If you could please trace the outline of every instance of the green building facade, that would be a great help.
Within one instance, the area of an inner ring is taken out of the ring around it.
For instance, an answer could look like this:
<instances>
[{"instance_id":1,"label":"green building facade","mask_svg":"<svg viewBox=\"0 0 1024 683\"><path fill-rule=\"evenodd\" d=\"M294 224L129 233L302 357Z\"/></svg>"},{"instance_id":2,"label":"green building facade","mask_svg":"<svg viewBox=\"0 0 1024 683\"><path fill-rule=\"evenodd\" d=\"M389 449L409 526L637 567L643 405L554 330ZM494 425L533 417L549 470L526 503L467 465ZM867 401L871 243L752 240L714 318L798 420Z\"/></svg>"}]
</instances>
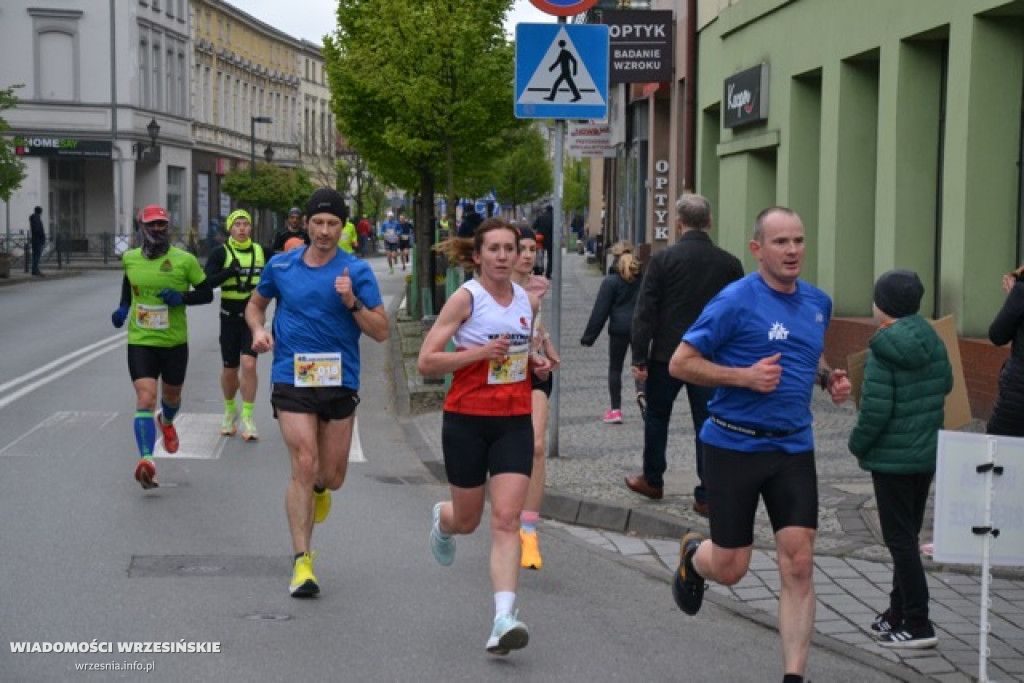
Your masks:
<instances>
[{"instance_id":1,"label":"green building facade","mask_svg":"<svg viewBox=\"0 0 1024 683\"><path fill-rule=\"evenodd\" d=\"M696 188L716 206L717 241L735 254L744 254L746 270L756 267L747 247L757 211L775 204L789 206L802 216L808 237L804 277L833 295L836 316L871 316L872 283L881 272L896 267L915 269L927 286L921 314L933 317L955 315L961 336L982 338L1004 298L999 278L1024 260L1024 230L1021 217L1022 97L1024 90L1024 0L701 0L698 13Z\"/></svg>"}]
</instances>

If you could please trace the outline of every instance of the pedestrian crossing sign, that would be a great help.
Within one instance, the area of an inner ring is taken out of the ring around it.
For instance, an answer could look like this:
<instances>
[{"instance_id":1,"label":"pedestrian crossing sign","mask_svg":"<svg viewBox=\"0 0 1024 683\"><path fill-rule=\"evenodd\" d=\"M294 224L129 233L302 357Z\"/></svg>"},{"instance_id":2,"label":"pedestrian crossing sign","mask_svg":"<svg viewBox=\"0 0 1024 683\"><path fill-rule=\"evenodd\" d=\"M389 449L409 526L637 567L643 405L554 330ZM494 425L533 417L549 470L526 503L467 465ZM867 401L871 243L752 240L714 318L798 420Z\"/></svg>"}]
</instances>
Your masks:
<instances>
[{"instance_id":1,"label":"pedestrian crossing sign","mask_svg":"<svg viewBox=\"0 0 1024 683\"><path fill-rule=\"evenodd\" d=\"M518 118L565 119L606 119L608 114L609 31L607 25L545 24L517 24L516 29L515 92L514 114Z\"/></svg>"}]
</instances>

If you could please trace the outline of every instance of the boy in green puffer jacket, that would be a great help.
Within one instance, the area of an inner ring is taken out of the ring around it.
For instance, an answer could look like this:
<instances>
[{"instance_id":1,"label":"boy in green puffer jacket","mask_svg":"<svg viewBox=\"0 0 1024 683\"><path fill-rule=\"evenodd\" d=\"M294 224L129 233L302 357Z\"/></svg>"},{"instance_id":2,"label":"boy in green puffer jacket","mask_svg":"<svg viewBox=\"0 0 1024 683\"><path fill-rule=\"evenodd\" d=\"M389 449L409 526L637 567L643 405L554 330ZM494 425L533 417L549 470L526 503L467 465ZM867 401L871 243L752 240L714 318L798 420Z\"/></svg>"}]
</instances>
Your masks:
<instances>
[{"instance_id":1,"label":"boy in green puffer jacket","mask_svg":"<svg viewBox=\"0 0 1024 683\"><path fill-rule=\"evenodd\" d=\"M945 346L930 324L917 313L925 289L916 273L906 270L891 270L881 275L875 285L873 313L880 327L869 342L858 418L848 441L849 450L858 457L861 468L871 472L883 537L894 562L893 584L889 607L870 624L880 645L891 648L931 648L938 642L929 617L929 593L918 546L930 486L935 473L938 431L943 427L945 397L953 388L952 372Z\"/></svg>"}]
</instances>

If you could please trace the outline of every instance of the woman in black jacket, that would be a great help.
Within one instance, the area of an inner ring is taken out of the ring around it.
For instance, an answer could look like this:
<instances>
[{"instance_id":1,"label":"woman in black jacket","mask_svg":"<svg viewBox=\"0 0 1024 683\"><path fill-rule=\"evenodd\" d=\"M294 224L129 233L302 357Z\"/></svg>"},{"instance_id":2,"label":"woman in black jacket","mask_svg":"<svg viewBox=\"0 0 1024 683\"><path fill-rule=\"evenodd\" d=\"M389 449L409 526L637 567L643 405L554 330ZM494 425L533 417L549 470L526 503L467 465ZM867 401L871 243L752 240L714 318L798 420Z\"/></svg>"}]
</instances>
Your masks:
<instances>
[{"instance_id":1,"label":"woman in black jacket","mask_svg":"<svg viewBox=\"0 0 1024 683\"><path fill-rule=\"evenodd\" d=\"M1003 287L1008 295L1001 309L989 328L989 340L998 347L1011 342L1011 353L1001 369L998 385L998 395L986 429L988 434L1018 437L1024 437L1024 265L1003 277Z\"/></svg>"},{"instance_id":2,"label":"woman in black jacket","mask_svg":"<svg viewBox=\"0 0 1024 683\"><path fill-rule=\"evenodd\" d=\"M618 256L601 286L588 323L581 339L581 345L592 346L607 321L609 340L609 357L608 380L611 408L603 415L603 422L609 424L622 424L621 399L622 373L625 356L630 344L632 318L641 283L640 264L634 257L632 245L627 242L618 242L611 251Z\"/></svg>"}]
</instances>

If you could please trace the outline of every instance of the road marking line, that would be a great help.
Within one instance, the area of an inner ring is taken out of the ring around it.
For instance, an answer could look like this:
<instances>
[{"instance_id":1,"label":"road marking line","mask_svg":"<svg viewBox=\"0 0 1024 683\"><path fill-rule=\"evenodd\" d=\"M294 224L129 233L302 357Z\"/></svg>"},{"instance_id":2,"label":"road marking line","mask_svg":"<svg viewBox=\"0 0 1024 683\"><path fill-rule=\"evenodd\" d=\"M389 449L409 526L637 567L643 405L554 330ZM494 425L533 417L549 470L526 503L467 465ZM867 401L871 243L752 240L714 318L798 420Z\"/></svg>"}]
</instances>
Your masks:
<instances>
[{"instance_id":1,"label":"road marking line","mask_svg":"<svg viewBox=\"0 0 1024 683\"><path fill-rule=\"evenodd\" d=\"M126 338L126 333L122 332L89 345L67 355L63 358L53 361L30 372L20 377L0 385L0 394L17 385L25 382L36 376L47 372L75 357L82 354L87 353L95 348L115 342Z\"/></svg>"},{"instance_id":2,"label":"road marking line","mask_svg":"<svg viewBox=\"0 0 1024 683\"><path fill-rule=\"evenodd\" d=\"M5 391L10 386L14 386L28 380L41 373L55 370L44 379L27 385L0 400L0 410L22 397L65 375L83 365L125 344L125 340L122 335L117 335L112 344L106 348L101 348L81 358L75 362L65 365L67 358L54 361L0 387L0 392ZM86 348L92 348L101 343L110 343L109 339ZM85 350L85 348L68 356L73 357ZM54 370L57 366L62 366L58 369Z\"/></svg>"}]
</instances>

